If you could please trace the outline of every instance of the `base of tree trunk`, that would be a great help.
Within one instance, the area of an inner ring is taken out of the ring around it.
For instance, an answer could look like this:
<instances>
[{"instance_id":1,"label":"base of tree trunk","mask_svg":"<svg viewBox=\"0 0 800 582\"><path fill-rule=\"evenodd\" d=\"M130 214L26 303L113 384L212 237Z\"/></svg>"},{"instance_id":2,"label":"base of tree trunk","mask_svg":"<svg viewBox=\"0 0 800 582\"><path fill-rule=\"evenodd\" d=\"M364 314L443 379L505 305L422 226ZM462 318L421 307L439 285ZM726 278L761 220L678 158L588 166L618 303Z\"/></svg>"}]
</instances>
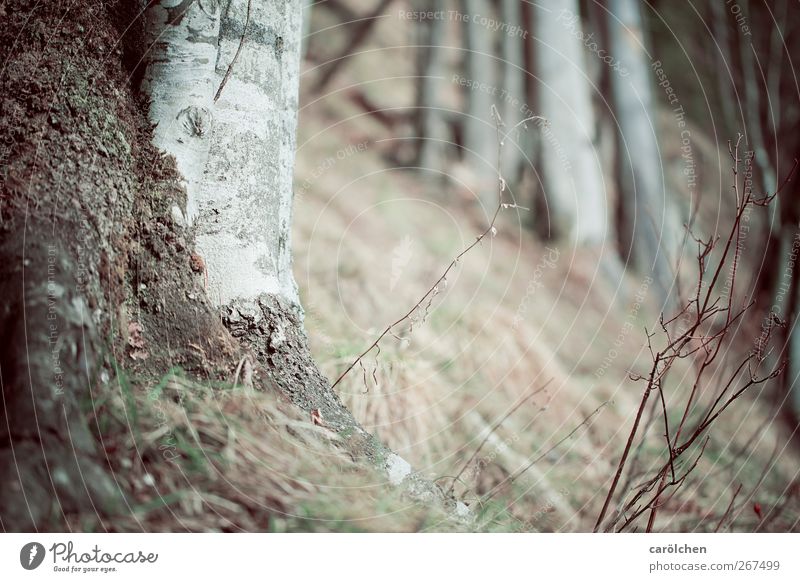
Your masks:
<instances>
[{"instance_id":1,"label":"base of tree trunk","mask_svg":"<svg viewBox=\"0 0 800 582\"><path fill-rule=\"evenodd\" d=\"M367 462L384 472L391 483L400 487L414 500L426 503L446 503L440 488L414 471L408 463L385 446L373 435L365 430L334 392L328 379L321 374L308 348L307 338L302 321L302 314L298 306L278 295L264 294L251 301L235 301L221 309L223 322L230 331L252 355L262 372L259 382L264 386L273 388L290 399L298 407L308 412L313 421L336 432L342 437L349 453L356 458ZM455 500L445 504L456 507Z\"/></svg>"}]
</instances>

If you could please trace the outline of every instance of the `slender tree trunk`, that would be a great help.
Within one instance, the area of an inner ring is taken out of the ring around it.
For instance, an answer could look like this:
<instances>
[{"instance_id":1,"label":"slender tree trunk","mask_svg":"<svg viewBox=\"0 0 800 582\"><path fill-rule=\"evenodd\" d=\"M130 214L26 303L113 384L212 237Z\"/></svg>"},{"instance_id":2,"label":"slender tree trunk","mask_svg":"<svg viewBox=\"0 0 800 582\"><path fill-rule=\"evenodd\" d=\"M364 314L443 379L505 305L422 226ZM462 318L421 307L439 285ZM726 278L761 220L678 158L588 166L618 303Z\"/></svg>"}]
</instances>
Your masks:
<instances>
[{"instance_id":1,"label":"slender tree trunk","mask_svg":"<svg viewBox=\"0 0 800 582\"><path fill-rule=\"evenodd\" d=\"M291 269L290 225L298 101L302 1L232 0L215 12L216 1L188 3L182 19L163 12L169 0L149 4L150 37L162 39L161 52L150 51L142 88L152 98L176 103L168 108L151 105L149 116L156 125L155 144L178 160L179 167L200 168L198 181L187 180L187 196L196 201L196 246L207 268L208 294L229 331L265 369L266 383L280 390L302 409L319 414L327 427L352 432L350 447L374 461L380 458L390 475L397 476L397 464L407 467L407 463L389 451L359 425L315 365L307 345L298 293ZM439 490L408 469L399 478L417 498L439 499ZM191 62L201 65L193 68L198 97L190 102L173 82ZM174 119L202 119L200 131L195 122L174 127ZM219 41L196 34L199 27L211 34L218 29ZM210 56L208 46L218 46L218 53ZM208 57L215 64L213 68L204 66ZM171 129L158 131L163 124Z\"/></svg>"},{"instance_id":2,"label":"slender tree trunk","mask_svg":"<svg viewBox=\"0 0 800 582\"><path fill-rule=\"evenodd\" d=\"M792 286L792 292L790 313L791 317L788 323L788 344L787 348L788 364L786 372L785 386L789 401L789 407L794 422L800 425L800 326L797 322L800 318L800 278L795 274ZM797 249L795 246L795 269L797 269ZM800 237L800 228L796 232L796 236ZM796 244L800 247L800 241L796 240Z\"/></svg>"},{"instance_id":3,"label":"slender tree trunk","mask_svg":"<svg viewBox=\"0 0 800 582\"><path fill-rule=\"evenodd\" d=\"M608 214L600 162L592 144L596 125L591 100L591 85L587 76L583 48L574 31L580 31L579 7L577 0L562 0L555 5L540 6L535 13L536 47L536 63L540 84L537 88L539 108L537 112L548 120L549 126L543 128L542 167L550 230L549 235L567 239L576 244L596 244L604 241L607 233Z\"/></svg>"},{"instance_id":4,"label":"slender tree trunk","mask_svg":"<svg viewBox=\"0 0 800 582\"><path fill-rule=\"evenodd\" d=\"M502 173L507 182L513 187L517 185L522 169L525 147L523 128L512 129L524 118L526 103L526 91L524 39L520 34L506 32L502 34L503 80L501 112L505 126L505 130L508 134L504 142L501 164ZM503 21L511 26L518 26L524 31L521 2L514 0L508 0L501 3L501 16Z\"/></svg>"},{"instance_id":5,"label":"slender tree trunk","mask_svg":"<svg viewBox=\"0 0 800 582\"><path fill-rule=\"evenodd\" d=\"M800 189L793 179L777 197L782 199L778 251L775 264L773 262L774 278L770 296L773 313L786 322L786 326L775 330L779 335L779 343L767 359L766 365L777 366L783 361L788 362L785 371L777 380L778 398L786 398L786 409L792 422L800 424L800 327L798 323L800 316L800 240Z\"/></svg>"},{"instance_id":6,"label":"slender tree trunk","mask_svg":"<svg viewBox=\"0 0 800 582\"><path fill-rule=\"evenodd\" d=\"M281 295L292 303L299 303L291 269L290 242L292 183L299 69L300 13L298 2L282 4L244 0L232 0L221 8L215 1L189 3L180 16L166 8L171 2L152 2L147 10L148 32L154 48L150 52L142 89L151 97L150 118L155 126L155 145L174 156L187 182L187 214L197 230L197 248L208 270L208 295L218 306L226 305L238 298L253 302L262 293Z\"/></svg>"},{"instance_id":7,"label":"slender tree trunk","mask_svg":"<svg viewBox=\"0 0 800 582\"><path fill-rule=\"evenodd\" d=\"M636 0L611 0L608 21L612 52L629 75L624 77L618 74L612 75L611 81L614 110L618 125L618 142L617 153L621 192L620 198L622 221L620 228L624 256L643 275L652 275L664 302L672 285L670 261L674 258L669 253L668 243L675 235L670 231L668 201L664 189L651 85L652 81L643 36L640 6Z\"/></svg>"},{"instance_id":8,"label":"slender tree trunk","mask_svg":"<svg viewBox=\"0 0 800 582\"><path fill-rule=\"evenodd\" d=\"M190 225L198 216L198 196L203 180L209 150L211 126L211 110L215 92L215 67L220 24L220 8L217 2L169 3L141 1L142 8L146 8L145 43L149 48L147 55L149 62L143 82L143 90L150 98L149 117L154 127L154 145L173 154L187 191L186 219Z\"/></svg>"},{"instance_id":9,"label":"slender tree trunk","mask_svg":"<svg viewBox=\"0 0 800 582\"><path fill-rule=\"evenodd\" d=\"M416 123L417 155L416 164L422 168L440 171L444 170L448 136L447 125L442 109L443 105L439 98L444 84L450 81L446 77L445 48L447 23L445 19L434 19L420 24L421 35L419 35L421 47L417 49L419 78L417 85L417 108L415 116ZM419 3L419 9L438 11L444 11L446 6L445 0L435 0L431 3Z\"/></svg>"},{"instance_id":10,"label":"slender tree trunk","mask_svg":"<svg viewBox=\"0 0 800 582\"><path fill-rule=\"evenodd\" d=\"M488 0L465 0L464 4L468 20L464 24L464 32L467 50L465 58L467 113L464 123L464 142L466 159L475 174L477 195L486 213L492 213L497 206L497 143L495 123L492 117L492 106L502 107L495 93L499 92L498 79L495 74L498 64L495 59L491 31L473 16L491 17L492 13Z\"/></svg>"},{"instance_id":11,"label":"slender tree trunk","mask_svg":"<svg viewBox=\"0 0 800 582\"><path fill-rule=\"evenodd\" d=\"M772 351L767 359L767 365L776 366L784 359L788 359L787 372L775 380L782 393L797 392L793 390L797 372L800 367L793 357L800 354L800 349L796 348L794 336L797 332L790 333L798 313L795 308L794 289L797 285L793 267L797 258L797 248L796 237L799 232L796 218L797 198L787 193L776 197L769 207L769 231L766 236L769 248L777 250L771 271L771 297L774 314L787 322L786 327L776 330L778 337L778 349ZM770 154L764 138L777 133L777 127L765 129L762 119L774 119L780 106L777 92L770 94L770 87L761 69L767 67L772 71L772 61L778 55L768 54L763 63L756 64L757 42L738 38L738 44L742 74L745 112L745 127L743 132L754 159L763 192L772 193L777 187L776 168L780 167L781 160ZM742 0L742 13L751 19L748 1Z\"/></svg>"},{"instance_id":12,"label":"slender tree trunk","mask_svg":"<svg viewBox=\"0 0 800 582\"><path fill-rule=\"evenodd\" d=\"M149 118L154 124L154 144L175 157L179 169L189 172L185 183L196 239L196 248L207 277L207 296L220 311L224 325L269 371L270 381L306 410L319 409L329 425L340 427L358 425L314 365L307 346L297 288L291 270L290 226L298 92L301 19L301 0L289 2L234 0L219 6L215 1L184 3L179 14L164 7L174 3L164 0L147 5L148 45L156 43L147 54L142 89L150 99Z\"/></svg>"}]
</instances>

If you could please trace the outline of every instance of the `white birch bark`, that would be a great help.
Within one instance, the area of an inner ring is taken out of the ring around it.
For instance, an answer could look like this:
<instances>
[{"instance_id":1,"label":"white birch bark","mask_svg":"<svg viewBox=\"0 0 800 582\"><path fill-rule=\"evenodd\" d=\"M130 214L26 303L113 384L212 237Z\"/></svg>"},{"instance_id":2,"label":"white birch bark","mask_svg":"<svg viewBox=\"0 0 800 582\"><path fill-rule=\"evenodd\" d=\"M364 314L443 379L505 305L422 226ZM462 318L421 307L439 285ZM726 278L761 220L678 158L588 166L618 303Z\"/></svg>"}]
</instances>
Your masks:
<instances>
[{"instance_id":1,"label":"white birch bark","mask_svg":"<svg viewBox=\"0 0 800 582\"><path fill-rule=\"evenodd\" d=\"M225 305L236 299L251 300L264 293L278 294L298 305L297 291L291 270L290 239L292 180L297 110L302 7L300 0L279 1L233 0L159 0L147 8L148 31L153 42L142 88L151 97L150 118L155 125L155 145L174 156L186 182L188 222L196 228L196 246L206 265L209 283L208 295L217 305ZM225 77L235 58L229 77Z\"/></svg>"}]
</instances>

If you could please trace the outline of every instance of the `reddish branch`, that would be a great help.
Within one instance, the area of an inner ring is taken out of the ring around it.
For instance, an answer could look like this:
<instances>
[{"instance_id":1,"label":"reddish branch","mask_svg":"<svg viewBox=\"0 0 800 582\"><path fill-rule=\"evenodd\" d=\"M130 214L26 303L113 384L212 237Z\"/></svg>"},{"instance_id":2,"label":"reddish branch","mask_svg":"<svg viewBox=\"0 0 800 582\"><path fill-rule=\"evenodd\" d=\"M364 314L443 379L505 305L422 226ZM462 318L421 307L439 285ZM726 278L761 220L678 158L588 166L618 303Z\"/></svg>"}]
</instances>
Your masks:
<instances>
[{"instance_id":1,"label":"reddish branch","mask_svg":"<svg viewBox=\"0 0 800 582\"><path fill-rule=\"evenodd\" d=\"M690 426L690 414L696 407L701 388L706 382L706 372L717 369L715 363L723 346L728 345L729 335L734 325L755 303L750 302L740 307L735 306L735 284L738 268L742 219L750 206L768 206L788 182L795 168L789 174L777 191L761 198L754 198L750 189L741 190L739 184L739 146L742 139L740 135L735 144L729 144L732 166L736 211L730 231L725 239L718 263L711 273L710 280L706 281L707 265L719 242L719 236L703 240L692 235L690 224L686 226L688 234L697 244L698 284L692 298L682 302L683 307L670 319L661 317L659 323L666 345L662 350L655 351L651 342L656 333L647 333L648 345L653 363L647 376L631 376L631 380L643 380L646 384L635 419L594 529L622 531L631 526L643 515L649 512L647 531L652 531L659 508L674 497L696 467L708 442L707 430L726 409L751 387L767 381L782 373L783 363L761 376L758 371L765 359L764 346L769 343L774 328L783 324L774 314L770 314L764 335L750 352L743 356L699 421ZM635 487L635 493L606 524L608 512L623 474L650 395L656 391L662 408L667 459L653 477ZM688 358L694 366L694 379L676 429L671 431L663 385L674 363ZM713 291L726 269L730 269L730 289L725 300ZM676 470L684 459L699 448L697 455L687 470ZM722 325L716 330L720 317L724 317ZM683 322L689 323L684 329L680 329Z\"/></svg>"},{"instance_id":2,"label":"reddish branch","mask_svg":"<svg viewBox=\"0 0 800 582\"><path fill-rule=\"evenodd\" d=\"M731 513L734 507L736 499L740 492L742 488L742 484L739 484L737 488L733 494L730 502L726 510L720 519L713 533L718 533L727 520Z\"/></svg>"}]
</instances>

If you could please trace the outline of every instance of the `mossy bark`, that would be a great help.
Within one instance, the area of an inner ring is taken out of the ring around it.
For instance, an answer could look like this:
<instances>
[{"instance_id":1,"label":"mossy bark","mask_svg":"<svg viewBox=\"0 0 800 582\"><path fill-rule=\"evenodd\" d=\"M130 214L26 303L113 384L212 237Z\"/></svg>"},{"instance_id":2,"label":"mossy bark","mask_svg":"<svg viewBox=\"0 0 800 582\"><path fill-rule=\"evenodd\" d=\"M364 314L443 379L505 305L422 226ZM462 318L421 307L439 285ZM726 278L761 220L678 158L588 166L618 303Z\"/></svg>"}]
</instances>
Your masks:
<instances>
[{"instance_id":1,"label":"mossy bark","mask_svg":"<svg viewBox=\"0 0 800 582\"><path fill-rule=\"evenodd\" d=\"M127 255L121 242L129 235L135 186L131 137L136 131L135 116L118 58L114 32L100 3L86 2L68 11L52 0L32 6L22 1L6 3L2 30L3 68L0 86L4 142L0 249L3 351L0 357L2 388L0 435L0 516L4 530L45 529L71 512L90 511L104 513L123 502L104 466L103 456L83 418L82 405L90 401L98 372L98 355L103 349L101 338L114 328L116 308L124 297Z\"/></svg>"}]
</instances>

